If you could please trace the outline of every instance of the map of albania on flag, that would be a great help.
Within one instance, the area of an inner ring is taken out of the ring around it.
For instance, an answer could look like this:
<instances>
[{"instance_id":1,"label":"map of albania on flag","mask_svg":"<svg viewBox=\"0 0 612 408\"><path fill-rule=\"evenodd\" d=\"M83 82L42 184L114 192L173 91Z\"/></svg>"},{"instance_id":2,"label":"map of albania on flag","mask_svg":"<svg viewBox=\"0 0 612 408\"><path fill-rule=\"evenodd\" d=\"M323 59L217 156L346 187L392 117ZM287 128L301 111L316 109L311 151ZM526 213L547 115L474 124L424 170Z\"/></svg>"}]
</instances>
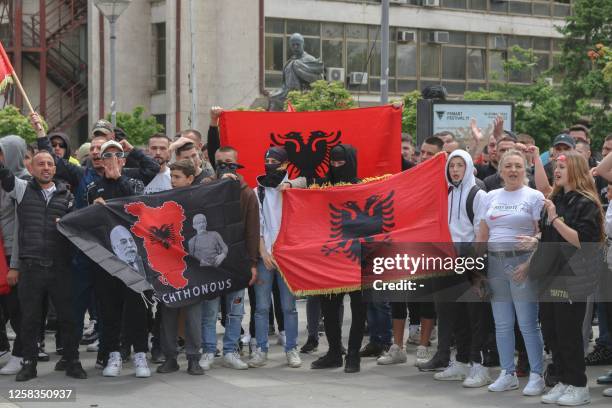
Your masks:
<instances>
[{"instance_id":1,"label":"map of albania on flag","mask_svg":"<svg viewBox=\"0 0 612 408\"><path fill-rule=\"evenodd\" d=\"M202 299L214 298L225 292L246 287L250 278L250 269L244 239L244 230L240 210L240 189L238 181L224 180L208 184L161 192L155 194L110 200L104 205L93 205L63 217L58 224L58 229L77 247L108 273L120 279L133 290L140 292L153 289L158 300L170 307L179 307L194 303Z\"/></svg>"}]
</instances>

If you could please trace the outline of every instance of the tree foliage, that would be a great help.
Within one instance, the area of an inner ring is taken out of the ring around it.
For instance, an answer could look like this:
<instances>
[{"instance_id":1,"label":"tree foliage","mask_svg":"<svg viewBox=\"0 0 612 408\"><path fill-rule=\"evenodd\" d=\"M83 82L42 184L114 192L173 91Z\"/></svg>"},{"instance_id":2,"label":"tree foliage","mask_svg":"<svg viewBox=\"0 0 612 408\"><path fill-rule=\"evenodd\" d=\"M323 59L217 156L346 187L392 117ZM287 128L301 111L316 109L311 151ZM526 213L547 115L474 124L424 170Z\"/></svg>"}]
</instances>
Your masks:
<instances>
[{"instance_id":1,"label":"tree foliage","mask_svg":"<svg viewBox=\"0 0 612 408\"><path fill-rule=\"evenodd\" d=\"M287 99L292 105L296 111L313 111L336 110L349 109L355 107L355 103L349 91L345 89L343 82L328 82L324 80L320 80L312 83L310 89L306 91L293 91L289 92Z\"/></svg>"},{"instance_id":2,"label":"tree foliage","mask_svg":"<svg viewBox=\"0 0 612 408\"><path fill-rule=\"evenodd\" d=\"M141 146L147 143L150 136L156 133L164 132L164 127L156 121L155 117L151 116L144 117L145 109L143 106L136 106L132 112L133 113L117 112L117 127L123 129L127 136L128 141L135 146ZM111 120L110 113L107 117L107 120Z\"/></svg>"},{"instance_id":3,"label":"tree foliage","mask_svg":"<svg viewBox=\"0 0 612 408\"><path fill-rule=\"evenodd\" d=\"M4 109L0 110L0 137L11 135L17 135L22 137L29 143L36 140L36 134L30 123L29 118L21 113L18 108L12 105L8 105ZM48 128L47 124L43 121L44 127L46 131Z\"/></svg>"},{"instance_id":4,"label":"tree foliage","mask_svg":"<svg viewBox=\"0 0 612 408\"><path fill-rule=\"evenodd\" d=\"M557 65L552 69L563 78L560 90L562 101L562 115L574 121L581 117L587 117L591 123L591 132L596 144L600 144L603 137L612 132L612 120L610 116L612 88L612 83L604 80L604 69L594 69L589 53L595 44L610 44L612 37L612 0L578 0L573 3L573 14L566 19L566 25L557 29L565 36L562 42L562 53Z\"/></svg>"},{"instance_id":5,"label":"tree foliage","mask_svg":"<svg viewBox=\"0 0 612 408\"><path fill-rule=\"evenodd\" d=\"M402 115L402 132L410 134L416 143L417 114L417 103L419 99L422 99L421 92L419 91L413 91L408 93L403 96L404 107Z\"/></svg>"}]
</instances>

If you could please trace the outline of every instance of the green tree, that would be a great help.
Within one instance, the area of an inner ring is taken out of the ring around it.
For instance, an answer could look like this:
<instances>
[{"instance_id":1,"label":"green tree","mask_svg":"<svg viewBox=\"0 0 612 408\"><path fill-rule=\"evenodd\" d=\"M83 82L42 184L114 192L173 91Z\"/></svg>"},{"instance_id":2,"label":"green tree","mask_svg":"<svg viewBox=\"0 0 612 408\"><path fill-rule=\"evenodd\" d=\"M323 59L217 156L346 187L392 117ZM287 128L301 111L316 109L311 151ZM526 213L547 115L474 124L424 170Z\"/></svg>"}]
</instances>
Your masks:
<instances>
[{"instance_id":1,"label":"green tree","mask_svg":"<svg viewBox=\"0 0 612 408\"><path fill-rule=\"evenodd\" d=\"M404 95L403 98L404 106L402 114L402 132L409 133L412 137L414 142L416 142L417 113L417 103L419 99L422 99L421 92L416 90L411 92Z\"/></svg>"},{"instance_id":2,"label":"green tree","mask_svg":"<svg viewBox=\"0 0 612 408\"><path fill-rule=\"evenodd\" d=\"M155 117L151 116L144 117L145 108L142 106L136 106L132 113L117 112L117 126L125 131L128 141L135 146L141 146L147 143L150 136L156 133L164 132L164 127L156 121ZM110 113L107 117L107 120L111 120Z\"/></svg>"},{"instance_id":3,"label":"green tree","mask_svg":"<svg viewBox=\"0 0 612 408\"><path fill-rule=\"evenodd\" d=\"M8 135L17 135L22 137L29 143L36 140L36 134L30 123L29 118L21 113L18 108L12 105L8 105L4 109L0 110L0 137ZM46 131L48 128L47 124L43 121L44 127Z\"/></svg>"},{"instance_id":4,"label":"green tree","mask_svg":"<svg viewBox=\"0 0 612 408\"><path fill-rule=\"evenodd\" d=\"M563 77L560 92L562 99L562 115L572 123L580 117L587 117L591 123L591 133L596 145L600 144L603 137L612 132L612 119L610 115L611 106L612 84L604 80L604 70L594 69L589 57L589 52L595 44L609 44L612 37L612 0L575 0L573 4L573 11L572 16L567 17L565 26L557 28L564 36L562 43L562 53L558 62L552 70Z\"/></svg>"},{"instance_id":5,"label":"green tree","mask_svg":"<svg viewBox=\"0 0 612 408\"><path fill-rule=\"evenodd\" d=\"M328 82L324 80L320 80L312 83L310 89L306 91L293 91L289 92L287 99L292 105L296 111L312 111L335 110L349 109L355 107L355 103L349 91L346 90L342 82Z\"/></svg>"}]
</instances>

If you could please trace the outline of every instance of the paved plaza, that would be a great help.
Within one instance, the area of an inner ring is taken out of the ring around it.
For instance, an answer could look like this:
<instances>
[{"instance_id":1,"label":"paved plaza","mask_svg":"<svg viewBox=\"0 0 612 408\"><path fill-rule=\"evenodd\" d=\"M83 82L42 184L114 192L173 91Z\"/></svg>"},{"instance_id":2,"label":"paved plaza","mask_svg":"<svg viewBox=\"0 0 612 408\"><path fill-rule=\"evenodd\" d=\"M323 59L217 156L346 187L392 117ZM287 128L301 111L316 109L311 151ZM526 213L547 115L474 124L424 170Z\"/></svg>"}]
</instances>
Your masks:
<instances>
[{"instance_id":1,"label":"paved plaza","mask_svg":"<svg viewBox=\"0 0 612 408\"><path fill-rule=\"evenodd\" d=\"M90 378L86 380L67 379L63 373L54 372L53 367L58 357L52 354L51 362L38 364L39 377L27 383L16 383L12 377L0 377L0 408L20 406L24 407L161 408L214 407L240 408L311 407L327 408L346 407L356 408L415 407L541 407L540 399L535 397L523 397L518 390L493 395L485 389L464 389L459 382L443 382L432 380L432 373L421 373L413 366L415 346L408 348L409 363L391 366L377 366L374 358L362 359L361 372L356 374L345 374L341 368L332 370L310 370L310 363L325 352L327 347L325 337L321 338L319 351L313 355L302 355L304 365L297 369L287 368L283 347L276 345L276 336L270 336L271 346L268 365L263 368L238 371L222 367L220 361L203 376L190 376L185 372L187 364L183 355L179 361L181 372L163 375L155 373L148 379L134 378L131 362L125 364L120 378L103 378L100 370L94 369L95 353L81 352L83 365ZM10 388L61 388L66 386L75 388L76 402L8 402ZM611 367L589 367L587 373L593 401L592 406L610 406L612 399L601 396L601 392L605 387L596 384L594 379ZM305 320L305 300L299 300L298 305L300 320L300 346L306 341ZM348 333L350 307L345 303L346 318L343 333ZM47 335L48 350L54 350L53 335ZM492 374L497 375L499 369L493 369ZM522 387L527 379L521 379Z\"/></svg>"}]
</instances>

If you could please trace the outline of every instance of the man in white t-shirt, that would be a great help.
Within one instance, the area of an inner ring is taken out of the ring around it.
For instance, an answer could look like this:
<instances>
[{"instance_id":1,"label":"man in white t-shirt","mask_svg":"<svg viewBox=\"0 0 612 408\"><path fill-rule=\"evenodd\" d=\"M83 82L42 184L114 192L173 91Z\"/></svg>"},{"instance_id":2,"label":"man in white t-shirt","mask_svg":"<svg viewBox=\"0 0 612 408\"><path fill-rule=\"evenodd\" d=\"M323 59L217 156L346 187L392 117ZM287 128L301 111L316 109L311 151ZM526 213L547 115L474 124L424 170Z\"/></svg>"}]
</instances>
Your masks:
<instances>
[{"instance_id":1,"label":"man in white t-shirt","mask_svg":"<svg viewBox=\"0 0 612 408\"><path fill-rule=\"evenodd\" d=\"M154 159L160 166L160 171L145 188L145 194L150 194L171 189L172 188L171 183L170 171L167 165L170 158L170 149L169 151L170 139L165 134L157 133L149 137L147 151L148 155Z\"/></svg>"}]
</instances>

